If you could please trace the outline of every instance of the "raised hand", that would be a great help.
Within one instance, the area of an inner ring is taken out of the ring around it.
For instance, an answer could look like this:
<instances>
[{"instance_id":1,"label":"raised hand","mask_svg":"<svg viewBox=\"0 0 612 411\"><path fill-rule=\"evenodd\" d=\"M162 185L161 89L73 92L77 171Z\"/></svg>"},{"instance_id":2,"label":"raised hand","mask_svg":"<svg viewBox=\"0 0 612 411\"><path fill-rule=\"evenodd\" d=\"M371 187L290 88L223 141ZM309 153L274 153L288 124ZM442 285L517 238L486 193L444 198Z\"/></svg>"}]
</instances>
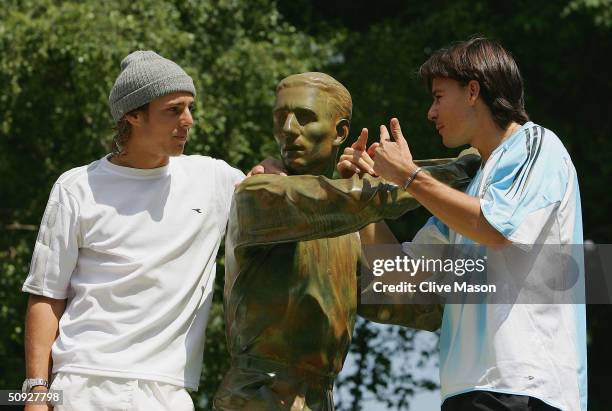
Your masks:
<instances>
[{"instance_id":1,"label":"raised hand","mask_svg":"<svg viewBox=\"0 0 612 411\"><path fill-rule=\"evenodd\" d=\"M346 148L341 156L337 165L337 170L343 178L348 178L356 174L368 173L372 175L375 175L373 167L374 162L372 158L375 150L378 146L378 143L374 143L366 150L368 135L368 128L363 128L356 142L349 147Z\"/></svg>"},{"instance_id":2,"label":"raised hand","mask_svg":"<svg viewBox=\"0 0 612 411\"><path fill-rule=\"evenodd\" d=\"M380 142L377 148L375 149L373 169L376 174L398 185L402 185L411 174L415 171L417 167L414 163L408 144L402 133L398 118L392 118L390 124L392 139L385 125L380 125Z\"/></svg>"}]
</instances>

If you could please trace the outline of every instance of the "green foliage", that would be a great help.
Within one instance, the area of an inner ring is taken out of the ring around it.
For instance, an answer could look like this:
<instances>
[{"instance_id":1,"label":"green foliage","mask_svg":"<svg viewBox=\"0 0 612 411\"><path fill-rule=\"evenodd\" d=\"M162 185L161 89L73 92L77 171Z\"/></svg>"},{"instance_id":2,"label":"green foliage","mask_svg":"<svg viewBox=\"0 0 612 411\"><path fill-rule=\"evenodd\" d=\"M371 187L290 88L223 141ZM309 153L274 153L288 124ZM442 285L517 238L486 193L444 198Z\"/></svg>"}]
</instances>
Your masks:
<instances>
[{"instance_id":1,"label":"green foliage","mask_svg":"<svg viewBox=\"0 0 612 411\"><path fill-rule=\"evenodd\" d=\"M581 12L585 12L592 16L595 25L607 29L612 28L612 1L608 0L572 0L567 5L562 12L562 16L566 17L573 13Z\"/></svg>"}]
</instances>

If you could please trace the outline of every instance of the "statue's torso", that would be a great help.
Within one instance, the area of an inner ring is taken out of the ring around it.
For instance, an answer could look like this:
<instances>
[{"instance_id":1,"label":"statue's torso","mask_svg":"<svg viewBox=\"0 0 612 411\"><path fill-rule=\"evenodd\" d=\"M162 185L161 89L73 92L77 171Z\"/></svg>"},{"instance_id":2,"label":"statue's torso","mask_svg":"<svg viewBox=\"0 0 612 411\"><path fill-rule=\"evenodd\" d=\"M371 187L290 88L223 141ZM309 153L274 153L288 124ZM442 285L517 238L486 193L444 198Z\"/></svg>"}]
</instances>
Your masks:
<instances>
[{"instance_id":1,"label":"statue's torso","mask_svg":"<svg viewBox=\"0 0 612 411\"><path fill-rule=\"evenodd\" d=\"M354 233L337 237L251 248L236 257L238 269L225 280L234 285L226 293L226 315L231 355L247 355L266 359L326 375L335 375L340 371L350 343L357 307L357 266L361 250L358 234Z\"/></svg>"}]
</instances>

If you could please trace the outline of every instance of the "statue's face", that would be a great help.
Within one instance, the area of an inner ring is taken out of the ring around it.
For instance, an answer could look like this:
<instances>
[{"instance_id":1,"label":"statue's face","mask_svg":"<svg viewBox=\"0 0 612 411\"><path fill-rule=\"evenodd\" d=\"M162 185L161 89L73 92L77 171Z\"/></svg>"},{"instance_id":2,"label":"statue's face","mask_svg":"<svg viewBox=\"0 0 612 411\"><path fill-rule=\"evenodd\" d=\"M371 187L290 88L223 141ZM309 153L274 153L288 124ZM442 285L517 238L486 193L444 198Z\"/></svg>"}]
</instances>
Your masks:
<instances>
[{"instance_id":1,"label":"statue's face","mask_svg":"<svg viewBox=\"0 0 612 411\"><path fill-rule=\"evenodd\" d=\"M277 94L273 113L274 121L274 136L279 146L283 162L291 174L323 174L329 166L336 146L334 142L337 136L335 115L331 111L330 97L328 93L315 87L301 86L282 88Z\"/></svg>"}]
</instances>

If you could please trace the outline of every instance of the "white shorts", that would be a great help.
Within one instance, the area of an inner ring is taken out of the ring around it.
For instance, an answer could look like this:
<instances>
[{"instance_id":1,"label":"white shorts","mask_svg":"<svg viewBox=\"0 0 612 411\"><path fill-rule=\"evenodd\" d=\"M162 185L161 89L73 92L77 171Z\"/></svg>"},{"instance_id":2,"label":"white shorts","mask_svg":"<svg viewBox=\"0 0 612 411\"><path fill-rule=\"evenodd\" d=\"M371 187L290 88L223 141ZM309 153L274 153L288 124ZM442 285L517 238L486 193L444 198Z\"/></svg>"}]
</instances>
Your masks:
<instances>
[{"instance_id":1,"label":"white shorts","mask_svg":"<svg viewBox=\"0 0 612 411\"><path fill-rule=\"evenodd\" d=\"M194 411L194 405L187 391L183 387L154 381L96 376L58 372L55 376L51 385L51 390L59 390L63 392L62 404L54 406L54 411L183 411Z\"/></svg>"}]
</instances>

